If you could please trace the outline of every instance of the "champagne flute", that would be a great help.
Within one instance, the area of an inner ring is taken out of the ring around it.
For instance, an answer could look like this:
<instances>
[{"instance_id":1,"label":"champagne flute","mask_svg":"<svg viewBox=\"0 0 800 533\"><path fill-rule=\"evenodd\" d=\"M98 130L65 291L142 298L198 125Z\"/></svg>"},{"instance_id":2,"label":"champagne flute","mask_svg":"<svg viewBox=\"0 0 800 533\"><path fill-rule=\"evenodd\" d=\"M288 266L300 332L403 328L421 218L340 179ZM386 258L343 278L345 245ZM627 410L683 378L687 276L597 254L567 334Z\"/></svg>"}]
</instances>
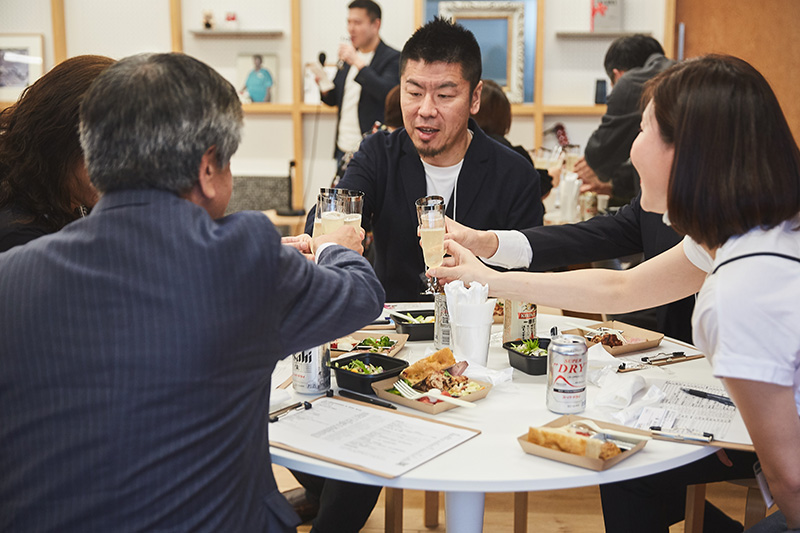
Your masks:
<instances>
[{"instance_id":1,"label":"champagne flute","mask_svg":"<svg viewBox=\"0 0 800 533\"><path fill-rule=\"evenodd\" d=\"M353 190L347 190L346 193L339 196L340 208L344 216L344 225L349 225L357 228L361 227L364 192Z\"/></svg>"},{"instance_id":2,"label":"champagne flute","mask_svg":"<svg viewBox=\"0 0 800 533\"><path fill-rule=\"evenodd\" d=\"M422 247L424 259L427 269L441 266L444 256L445 214L445 202L442 196L427 196L417 200L415 203L419 225L421 247ZM442 291L435 278L428 278L427 290L422 294L435 294Z\"/></svg>"}]
</instances>

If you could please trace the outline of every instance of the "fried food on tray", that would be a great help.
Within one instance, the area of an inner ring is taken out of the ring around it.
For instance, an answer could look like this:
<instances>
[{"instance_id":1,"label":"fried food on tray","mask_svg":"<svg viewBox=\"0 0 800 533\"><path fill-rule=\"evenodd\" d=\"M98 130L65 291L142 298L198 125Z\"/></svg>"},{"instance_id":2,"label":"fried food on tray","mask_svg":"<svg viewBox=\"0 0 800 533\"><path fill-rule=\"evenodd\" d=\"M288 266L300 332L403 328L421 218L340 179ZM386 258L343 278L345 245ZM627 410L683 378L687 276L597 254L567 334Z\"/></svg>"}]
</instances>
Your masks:
<instances>
[{"instance_id":1,"label":"fried food on tray","mask_svg":"<svg viewBox=\"0 0 800 533\"><path fill-rule=\"evenodd\" d=\"M449 348L444 348L427 357L416 362L405 369L400 375L408 380L413 386L423 381L429 376L435 372L442 371L453 366L456 362L452 352Z\"/></svg>"},{"instance_id":2,"label":"fried food on tray","mask_svg":"<svg viewBox=\"0 0 800 533\"><path fill-rule=\"evenodd\" d=\"M620 454L621 450L616 444L588 437L580 434L580 430L566 426L556 428L546 427L537 428L530 426L528 434L528 441L535 444L556 450L578 455L605 460Z\"/></svg>"}]
</instances>

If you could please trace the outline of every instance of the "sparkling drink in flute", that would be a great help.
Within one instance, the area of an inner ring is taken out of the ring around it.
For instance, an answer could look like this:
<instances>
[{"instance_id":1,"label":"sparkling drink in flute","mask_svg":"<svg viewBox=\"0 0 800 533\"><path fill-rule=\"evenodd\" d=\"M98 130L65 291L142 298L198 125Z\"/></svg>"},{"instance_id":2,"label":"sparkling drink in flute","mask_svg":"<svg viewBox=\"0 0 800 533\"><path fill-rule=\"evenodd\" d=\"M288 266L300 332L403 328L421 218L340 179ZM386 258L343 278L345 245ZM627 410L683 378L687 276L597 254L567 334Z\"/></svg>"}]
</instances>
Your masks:
<instances>
[{"instance_id":1,"label":"sparkling drink in flute","mask_svg":"<svg viewBox=\"0 0 800 533\"><path fill-rule=\"evenodd\" d=\"M439 196L427 196L419 199L415 203L419 225L419 230L424 259L427 268L433 268L441 265L444 257L444 249L443 245L445 230L445 221L444 217L445 205L443 197ZM428 286L425 294L434 294L441 289L435 279L428 278Z\"/></svg>"}]
</instances>

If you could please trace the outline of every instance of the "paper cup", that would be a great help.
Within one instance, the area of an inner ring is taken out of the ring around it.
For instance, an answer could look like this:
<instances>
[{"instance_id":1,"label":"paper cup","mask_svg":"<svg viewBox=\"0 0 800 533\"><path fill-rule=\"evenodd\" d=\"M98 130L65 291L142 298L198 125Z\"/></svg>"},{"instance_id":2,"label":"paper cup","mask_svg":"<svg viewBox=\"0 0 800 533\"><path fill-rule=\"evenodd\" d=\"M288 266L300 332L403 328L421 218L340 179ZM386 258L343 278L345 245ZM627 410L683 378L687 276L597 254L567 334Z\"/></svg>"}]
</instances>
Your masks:
<instances>
[{"instance_id":1,"label":"paper cup","mask_svg":"<svg viewBox=\"0 0 800 533\"><path fill-rule=\"evenodd\" d=\"M470 363L486 367L487 362L489 345L491 333L492 321L483 325L463 325L451 323L451 339L454 355L457 360L466 360Z\"/></svg>"}]
</instances>

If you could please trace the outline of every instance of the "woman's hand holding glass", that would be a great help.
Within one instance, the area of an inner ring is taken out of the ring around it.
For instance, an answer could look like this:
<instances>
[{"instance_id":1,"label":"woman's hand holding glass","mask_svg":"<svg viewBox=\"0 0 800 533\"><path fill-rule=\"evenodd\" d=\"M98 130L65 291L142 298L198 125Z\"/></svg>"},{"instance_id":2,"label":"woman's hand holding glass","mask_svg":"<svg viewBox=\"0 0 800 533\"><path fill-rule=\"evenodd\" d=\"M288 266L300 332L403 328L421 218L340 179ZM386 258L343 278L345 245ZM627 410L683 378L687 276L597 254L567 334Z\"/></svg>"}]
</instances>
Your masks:
<instances>
[{"instance_id":1,"label":"woman's hand holding glass","mask_svg":"<svg viewBox=\"0 0 800 533\"><path fill-rule=\"evenodd\" d=\"M449 257L444 258L441 266L429 269L425 274L430 278L435 278L443 285L452 281L461 280L466 286L475 281L485 285L490 283L491 278L500 274L486 266L470 251L453 240L447 238L444 242L444 248Z\"/></svg>"}]
</instances>

